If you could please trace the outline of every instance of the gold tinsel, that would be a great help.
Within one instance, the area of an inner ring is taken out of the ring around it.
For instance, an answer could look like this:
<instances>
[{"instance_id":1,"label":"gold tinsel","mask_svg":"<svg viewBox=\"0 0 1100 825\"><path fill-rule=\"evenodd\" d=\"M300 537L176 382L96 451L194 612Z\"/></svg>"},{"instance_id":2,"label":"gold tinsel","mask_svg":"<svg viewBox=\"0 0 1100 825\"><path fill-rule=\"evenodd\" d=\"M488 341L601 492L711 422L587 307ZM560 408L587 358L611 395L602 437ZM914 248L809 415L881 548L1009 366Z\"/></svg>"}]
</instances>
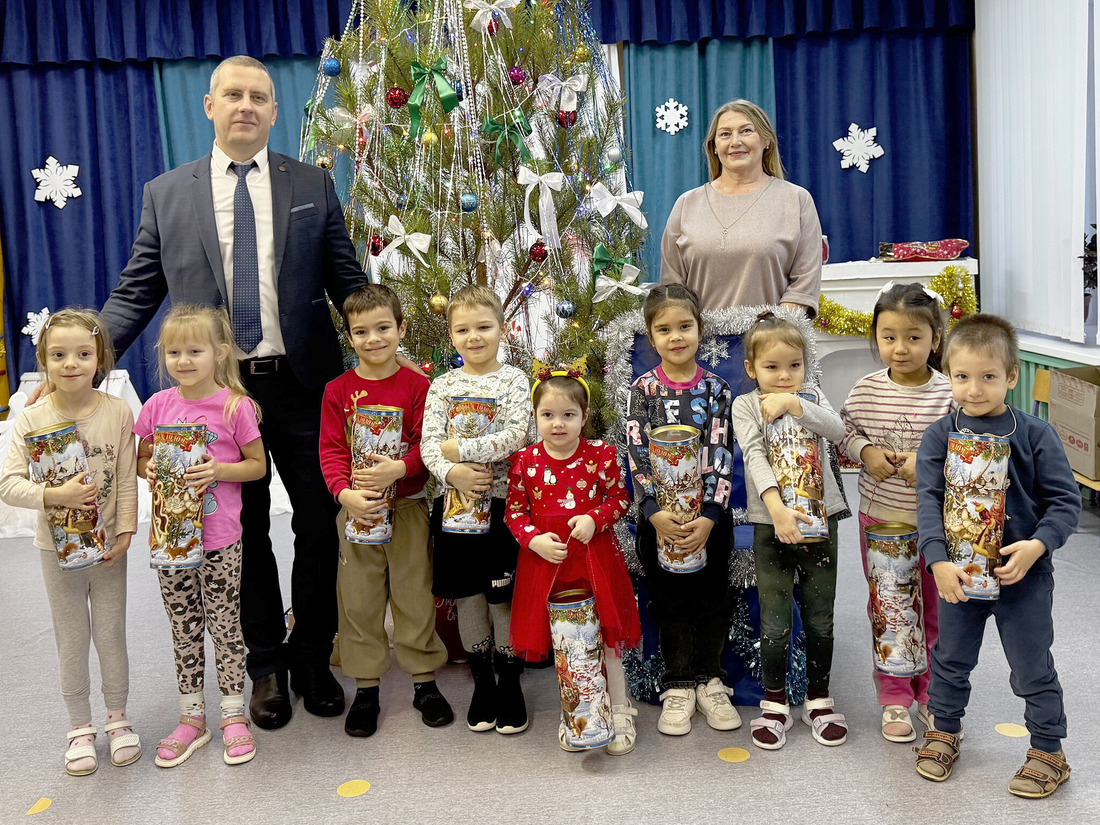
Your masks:
<instances>
[{"instance_id":1,"label":"gold tinsel","mask_svg":"<svg viewBox=\"0 0 1100 825\"><path fill-rule=\"evenodd\" d=\"M957 320L951 313L956 305L961 312L960 317L965 317L977 312L977 302L973 278L964 266L949 265L931 280L928 287L943 297L949 330ZM822 331L832 334L869 338L872 313L852 310L823 295L819 303L819 310L815 322Z\"/></svg>"}]
</instances>

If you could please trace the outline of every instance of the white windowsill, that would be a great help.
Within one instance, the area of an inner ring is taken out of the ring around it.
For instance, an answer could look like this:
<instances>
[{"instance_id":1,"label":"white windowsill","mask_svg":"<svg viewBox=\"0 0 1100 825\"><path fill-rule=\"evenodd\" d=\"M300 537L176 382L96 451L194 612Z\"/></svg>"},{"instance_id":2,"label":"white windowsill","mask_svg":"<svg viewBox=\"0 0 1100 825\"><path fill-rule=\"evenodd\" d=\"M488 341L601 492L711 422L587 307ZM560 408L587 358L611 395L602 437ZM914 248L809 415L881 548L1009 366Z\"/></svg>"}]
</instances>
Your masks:
<instances>
[{"instance_id":1,"label":"white windowsill","mask_svg":"<svg viewBox=\"0 0 1100 825\"><path fill-rule=\"evenodd\" d=\"M1072 342L1062 339L1018 329L1018 338L1021 351L1059 358L1092 366L1100 366L1100 348L1093 344ZM1096 325L1086 325L1086 341L1096 340Z\"/></svg>"}]
</instances>

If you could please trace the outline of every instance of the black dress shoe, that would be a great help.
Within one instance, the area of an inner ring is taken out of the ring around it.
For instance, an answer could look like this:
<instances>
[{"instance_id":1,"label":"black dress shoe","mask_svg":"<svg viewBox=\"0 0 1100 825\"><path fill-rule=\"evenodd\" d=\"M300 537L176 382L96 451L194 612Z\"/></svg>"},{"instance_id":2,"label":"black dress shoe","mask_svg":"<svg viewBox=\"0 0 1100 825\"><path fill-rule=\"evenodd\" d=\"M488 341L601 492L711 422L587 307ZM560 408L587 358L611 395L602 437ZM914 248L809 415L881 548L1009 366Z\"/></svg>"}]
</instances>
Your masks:
<instances>
[{"instance_id":1,"label":"black dress shoe","mask_svg":"<svg viewBox=\"0 0 1100 825\"><path fill-rule=\"evenodd\" d=\"M252 722L261 728L270 730L284 727L293 715L287 683L287 673L281 671L256 678L253 683L249 708Z\"/></svg>"},{"instance_id":2,"label":"black dress shoe","mask_svg":"<svg viewBox=\"0 0 1100 825\"><path fill-rule=\"evenodd\" d=\"M368 737L376 733L380 708L378 687L362 688L357 690L351 707L345 720L345 731L349 736L358 737Z\"/></svg>"},{"instance_id":3,"label":"black dress shoe","mask_svg":"<svg viewBox=\"0 0 1100 825\"><path fill-rule=\"evenodd\" d=\"M338 716L345 711L345 696L342 688L327 665L321 665L304 667L291 673L291 688L302 697L305 709L312 714L324 717Z\"/></svg>"}]
</instances>

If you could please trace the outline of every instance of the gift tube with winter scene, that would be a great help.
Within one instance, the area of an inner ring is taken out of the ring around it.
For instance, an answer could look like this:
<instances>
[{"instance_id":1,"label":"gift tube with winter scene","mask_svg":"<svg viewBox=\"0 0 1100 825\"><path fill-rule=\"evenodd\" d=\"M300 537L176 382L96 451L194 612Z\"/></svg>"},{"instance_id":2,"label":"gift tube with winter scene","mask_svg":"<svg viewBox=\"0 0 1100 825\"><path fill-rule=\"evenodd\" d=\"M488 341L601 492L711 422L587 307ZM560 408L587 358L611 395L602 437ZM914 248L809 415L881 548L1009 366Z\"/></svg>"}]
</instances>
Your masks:
<instances>
[{"instance_id":1,"label":"gift tube with winter scene","mask_svg":"<svg viewBox=\"0 0 1100 825\"><path fill-rule=\"evenodd\" d=\"M701 442L699 429L677 424L658 427L649 433L649 452L652 476L658 506L675 517L682 524L698 518L701 510L703 488L700 463ZM671 572L686 573L698 570L705 566L707 557L705 544L695 551L687 551L658 539L657 560L660 567Z\"/></svg>"},{"instance_id":2,"label":"gift tube with winter scene","mask_svg":"<svg viewBox=\"0 0 1100 825\"><path fill-rule=\"evenodd\" d=\"M441 532L479 534L488 533L490 525L491 490L479 495L467 495L447 485L444 492L444 507ZM496 399L460 396L450 398L448 414L449 421L448 434L450 438L473 438L490 433L496 418L498 407Z\"/></svg>"},{"instance_id":3,"label":"gift tube with winter scene","mask_svg":"<svg viewBox=\"0 0 1100 825\"><path fill-rule=\"evenodd\" d=\"M894 676L915 676L926 672L928 665L924 626L924 609L921 585L921 566L917 546L917 534L915 526L894 522L870 524L865 528L874 667L878 672Z\"/></svg>"},{"instance_id":4,"label":"gift tube with winter scene","mask_svg":"<svg viewBox=\"0 0 1100 825\"><path fill-rule=\"evenodd\" d=\"M400 458L402 451L402 435L403 411L400 407L380 406L356 406L350 436L352 470L368 468L375 463L372 456L383 456L394 459ZM345 527L345 537L349 542L363 544L386 544L392 539L397 482L393 482L384 493L386 507L365 521L348 516ZM352 480L353 489L362 489Z\"/></svg>"},{"instance_id":5,"label":"gift tube with winter scene","mask_svg":"<svg viewBox=\"0 0 1100 825\"><path fill-rule=\"evenodd\" d=\"M154 427L152 460L157 476L152 488L152 506L150 530L150 566L155 569L179 569L196 567L202 564L203 552L202 534L205 496L186 484L185 473L188 468L202 463L206 448L207 426L200 423L183 423Z\"/></svg>"},{"instance_id":6,"label":"gift tube with winter scene","mask_svg":"<svg viewBox=\"0 0 1100 825\"><path fill-rule=\"evenodd\" d=\"M824 500L824 478L820 442L818 436L802 426L793 415L783 415L765 427L769 458L784 505L812 518L810 523L799 521L798 526L805 542L826 541L830 536ZM803 398L817 402L816 393L798 393Z\"/></svg>"},{"instance_id":7,"label":"gift tube with winter scene","mask_svg":"<svg viewBox=\"0 0 1100 825\"><path fill-rule=\"evenodd\" d=\"M101 522L97 504L89 508L72 508L57 506L47 508L46 517L61 569L69 571L90 567L100 562L108 548L104 526ZM83 444L74 422L62 422L29 433L24 437L30 456L31 479L50 487L60 486L75 476L90 471Z\"/></svg>"},{"instance_id":8,"label":"gift tube with winter scene","mask_svg":"<svg viewBox=\"0 0 1100 825\"><path fill-rule=\"evenodd\" d=\"M605 746L615 738L612 709L604 666L602 637L594 596L589 591L577 589L557 592L551 595L548 601L553 649L565 729L566 744L573 748L587 749Z\"/></svg>"},{"instance_id":9,"label":"gift tube with winter scene","mask_svg":"<svg viewBox=\"0 0 1100 825\"><path fill-rule=\"evenodd\" d=\"M962 586L968 598L990 600L999 599L999 581L993 570L1001 564L1000 552L1004 532L1006 494L1009 485L1008 468L1011 447L1008 438L997 436L950 432L945 465L944 524L948 558L972 577L972 584Z\"/></svg>"}]
</instances>

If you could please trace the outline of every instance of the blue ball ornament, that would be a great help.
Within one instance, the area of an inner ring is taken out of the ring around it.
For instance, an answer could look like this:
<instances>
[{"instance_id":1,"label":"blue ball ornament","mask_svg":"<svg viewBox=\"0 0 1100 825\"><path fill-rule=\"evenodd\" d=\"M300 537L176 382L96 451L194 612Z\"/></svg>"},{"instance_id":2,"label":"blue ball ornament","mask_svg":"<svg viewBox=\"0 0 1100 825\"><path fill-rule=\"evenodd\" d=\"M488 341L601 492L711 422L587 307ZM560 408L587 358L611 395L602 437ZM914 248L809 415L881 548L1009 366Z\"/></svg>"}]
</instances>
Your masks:
<instances>
[{"instance_id":1,"label":"blue ball ornament","mask_svg":"<svg viewBox=\"0 0 1100 825\"><path fill-rule=\"evenodd\" d=\"M460 202L462 211L469 213L475 211L478 205L478 200L476 194L468 192L461 195Z\"/></svg>"},{"instance_id":2,"label":"blue ball ornament","mask_svg":"<svg viewBox=\"0 0 1100 825\"><path fill-rule=\"evenodd\" d=\"M396 208L400 211L405 211L408 206L408 197L402 193L400 196L399 194L395 200Z\"/></svg>"},{"instance_id":3,"label":"blue ball ornament","mask_svg":"<svg viewBox=\"0 0 1100 825\"><path fill-rule=\"evenodd\" d=\"M339 59L335 57L328 57L323 60L322 65L323 72L330 77L337 77L341 72L341 63Z\"/></svg>"},{"instance_id":4,"label":"blue ball ornament","mask_svg":"<svg viewBox=\"0 0 1100 825\"><path fill-rule=\"evenodd\" d=\"M452 85L456 94L457 100L461 102L465 98L465 93L464 84L460 81L457 80L452 83Z\"/></svg>"},{"instance_id":5,"label":"blue ball ornament","mask_svg":"<svg viewBox=\"0 0 1100 825\"><path fill-rule=\"evenodd\" d=\"M576 310L575 305L572 301L562 300L555 307L555 313L559 318L566 319L572 318Z\"/></svg>"}]
</instances>

